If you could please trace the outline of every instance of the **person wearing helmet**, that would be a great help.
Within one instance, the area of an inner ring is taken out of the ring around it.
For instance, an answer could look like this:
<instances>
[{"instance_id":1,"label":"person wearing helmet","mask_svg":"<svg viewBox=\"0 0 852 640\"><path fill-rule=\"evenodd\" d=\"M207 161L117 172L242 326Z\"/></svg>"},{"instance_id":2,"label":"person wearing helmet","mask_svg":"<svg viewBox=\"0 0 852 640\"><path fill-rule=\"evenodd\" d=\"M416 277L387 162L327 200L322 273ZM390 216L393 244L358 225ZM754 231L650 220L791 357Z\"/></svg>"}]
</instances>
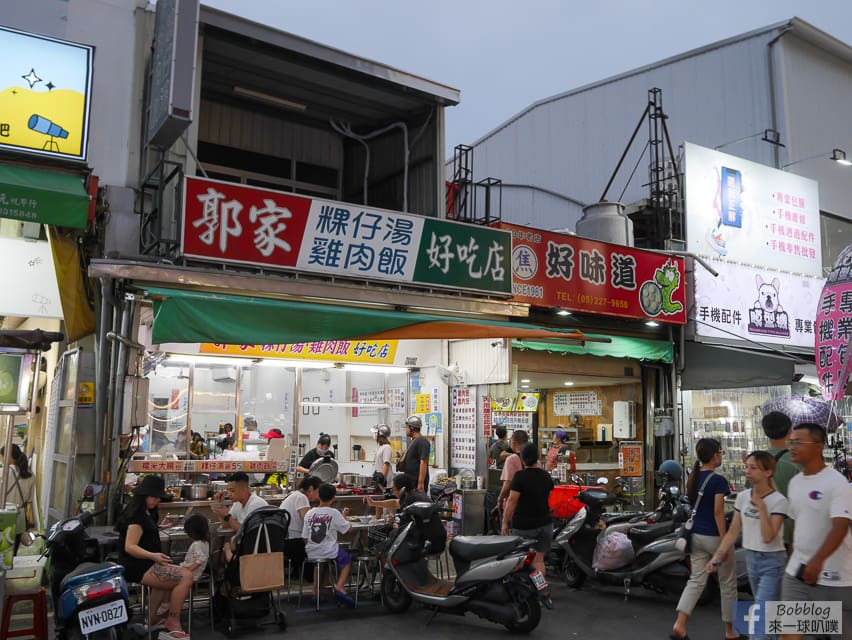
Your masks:
<instances>
[{"instance_id":1,"label":"person wearing helmet","mask_svg":"<svg viewBox=\"0 0 852 640\"><path fill-rule=\"evenodd\" d=\"M409 445L397 466L397 470L409 475L413 481L415 488L419 491L424 492L428 481L428 464L431 446L428 440L421 435L422 421L418 416L410 416L405 420L406 435L409 440Z\"/></svg>"},{"instance_id":2,"label":"person wearing helmet","mask_svg":"<svg viewBox=\"0 0 852 640\"><path fill-rule=\"evenodd\" d=\"M390 427L384 424L381 424L370 430L375 434L375 438L378 445L374 458L374 467L373 478L381 487L386 487L391 485L392 475L392 468L391 464L392 456L392 449L389 443Z\"/></svg>"}]
</instances>

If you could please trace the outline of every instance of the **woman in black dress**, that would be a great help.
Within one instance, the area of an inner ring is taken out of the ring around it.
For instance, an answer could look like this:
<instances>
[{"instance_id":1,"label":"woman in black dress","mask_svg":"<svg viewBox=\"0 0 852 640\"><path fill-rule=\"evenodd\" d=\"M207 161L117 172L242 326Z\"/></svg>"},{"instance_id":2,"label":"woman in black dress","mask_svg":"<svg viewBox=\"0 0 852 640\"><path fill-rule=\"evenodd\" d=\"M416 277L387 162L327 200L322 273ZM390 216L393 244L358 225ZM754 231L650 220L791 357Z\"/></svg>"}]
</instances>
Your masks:
<instances>
[{"instance_id":1,"label":"woman in black dress","mask_svg":"<svg viewBox=\"0 0 852 640\"><path fill-rule=\"evenodd\" d=\"M156 476L146 476L133 491L134 495L119 519L121 562L125 569L124 574L127 580L151 587L148 625L152 628L164 629L168 632L160 635L161 639L170 638L174 640L189 639L188 635L183 632L180 621L180 613L184 602L189 595L193 580L192 573L186 568L173 564L169 556L161 552L158 523L159 517L157 507L161 500L169 500L163 479ZM168 616L158 620L158 608L168 597Z\"/></svg>"}]
</instances>

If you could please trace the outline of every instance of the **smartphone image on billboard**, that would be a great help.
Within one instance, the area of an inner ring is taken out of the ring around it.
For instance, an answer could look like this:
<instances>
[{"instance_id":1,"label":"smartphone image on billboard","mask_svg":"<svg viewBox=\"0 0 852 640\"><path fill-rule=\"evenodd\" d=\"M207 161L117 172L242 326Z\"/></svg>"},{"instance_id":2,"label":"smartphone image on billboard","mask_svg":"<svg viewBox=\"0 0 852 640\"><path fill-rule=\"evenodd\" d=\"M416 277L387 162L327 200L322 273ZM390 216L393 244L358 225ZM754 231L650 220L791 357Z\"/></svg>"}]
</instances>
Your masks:
<instances>
[{"instance_id":1,"label":"smartphone image on billboard","mask_svg":"<svg viewBox=\"0 0 852 640\"><path fill-rule=\"evenodd\" d=\"M722 224L728 226L742 228L742 208L741 201L742 183L741 172L737 170L728 168L723 166L721 170L721 198Z\"/></svg>"}]
</instances>

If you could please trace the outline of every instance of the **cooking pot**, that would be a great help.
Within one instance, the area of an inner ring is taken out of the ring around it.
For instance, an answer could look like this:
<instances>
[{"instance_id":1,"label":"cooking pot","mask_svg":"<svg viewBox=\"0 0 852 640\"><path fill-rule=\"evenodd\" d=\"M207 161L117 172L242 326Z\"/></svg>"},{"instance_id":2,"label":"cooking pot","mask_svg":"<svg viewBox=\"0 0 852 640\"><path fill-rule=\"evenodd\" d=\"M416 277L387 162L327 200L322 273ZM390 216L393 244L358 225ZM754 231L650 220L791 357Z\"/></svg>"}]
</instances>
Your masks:
<instances>
[{"instance_id":1,"label":"cooking pot","mask_svg":"<svg viewBox=\"0 0 852 640\"><path fill-rule=\"evenodd\" d=\"M340 475L340 482L344 485L350 487L356 486L360 486L359 482L360 476L354 473L344 473Z\"/></svg>"},{"instance_id":2,"label":"cooking pot","mask_svg":"<svg viewBox=\"0 0 852 640\"><path fill-rule=\"evenodd\" d=\"M318 477L322 482L331 483L335 482L338 475L338 464L333 458L325 457L315 460L309 469L309 475Z\"/></svg>"},{"instance_id":3,"label":"cooking pot","mask_svg":"<svg viewBox=\"0 0 852 640\"><path fill-rule=\"evenodd\" d=\"M193 501L206 500L209 494L209 485L205 484L184 484L181 493L184 499Z\"/></svg>"}]
</instances>

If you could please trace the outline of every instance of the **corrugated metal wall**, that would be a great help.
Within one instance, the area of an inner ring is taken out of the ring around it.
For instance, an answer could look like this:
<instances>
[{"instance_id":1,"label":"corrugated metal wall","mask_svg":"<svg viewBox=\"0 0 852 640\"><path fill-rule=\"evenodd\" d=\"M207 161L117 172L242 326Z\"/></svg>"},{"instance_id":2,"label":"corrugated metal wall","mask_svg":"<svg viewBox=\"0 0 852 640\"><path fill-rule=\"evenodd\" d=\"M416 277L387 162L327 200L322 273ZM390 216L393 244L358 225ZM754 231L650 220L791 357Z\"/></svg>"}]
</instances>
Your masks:
<instances>
[{"instance_id":1,"label":"corrugated metal wall","mask_svg":"<svg viewBox=\"0 0 852 640\"><path fill-rule=\"evenodd\" d=\"M685 140L712 147L771 127L767 44L775 32L765 32L715 48L709 49L545 101L502 126L475 145L473 162L476 180L490 175L508 183L531 184L586 203L597 202L647 103L649 88L662 88L664 110L670 116L667 122L674 146ZM547 228L573 227L579 217L579 207L556 197L529 194L525 200L518 189L504 190L503 220ZM627 179L649 136L645 125L606 198L631 202L647 196L648 166L647 156L643 159L629 187L622 196ZM772 164L772 147L757 139L732 146L725 150L757 162Z\"/></svg>"},{"instance_id":2,"label":"corrugated metal wall","mask_svg":"<svg viewBox=\"0 0 852 640\"><path fill-rule=\"evenodd\" d=\"M511 349L507 346L510 341L505 339L476 339L449 341L449 356L450 368L455 363L459 363L468 385L493 384L507 383L511 381Z\"/></svg>"},{"instance_id":3,"label":"corrugated metal wall","mask_svg":"<svg viewBox=\"0 0 852 640\"><path fill-rule=\"evenodd\" d=\"M199 122L199 140L250 151L330 167L341 168L343 156L342 140L337 134L251 112L202 99Z\"/></svg>"},{"instance_id":4,"label":"corrugated metal wall","mask_svg":"<svg viewBox=\"0 0 852 640\"><path fill-rule=\"evenodd\" d=\"M852 169L827 160L833 148L844 149L852 161L852 117L849 112L852 101L852 65L836 58L796 37L785 37L779 43L781 50L781 87L785 101L782 125L788 133L784 141L787 145L786 153L781 157L784 163L820 154L824 156L790 166L790 171L819 181L820 209L852 220Z\"/></svg>"},{"instance_id":5,"label":"corrugated metal wall","mask_svg":"<svg viewBox=\"0 0 852 640\"><path fill-rule=\"evenodd\" d=\"M370 162L368 194L368 205L402 212L403 205L404 143L402 129L395 128L386 134L369 141L371 157ZM436 165L434 152L435 128L436 124L433 117L415 143L410 143L421 130L421 123L407 125L410 150L408 184L408 212L429 216L436 216L435 196ZM363 145L351 140L346 140L344 146L345 171L343 192L345 201L363 202L363 179L365 152ZM368 133L359 131L362 135Z\"/></svg>"}]
</instances>

